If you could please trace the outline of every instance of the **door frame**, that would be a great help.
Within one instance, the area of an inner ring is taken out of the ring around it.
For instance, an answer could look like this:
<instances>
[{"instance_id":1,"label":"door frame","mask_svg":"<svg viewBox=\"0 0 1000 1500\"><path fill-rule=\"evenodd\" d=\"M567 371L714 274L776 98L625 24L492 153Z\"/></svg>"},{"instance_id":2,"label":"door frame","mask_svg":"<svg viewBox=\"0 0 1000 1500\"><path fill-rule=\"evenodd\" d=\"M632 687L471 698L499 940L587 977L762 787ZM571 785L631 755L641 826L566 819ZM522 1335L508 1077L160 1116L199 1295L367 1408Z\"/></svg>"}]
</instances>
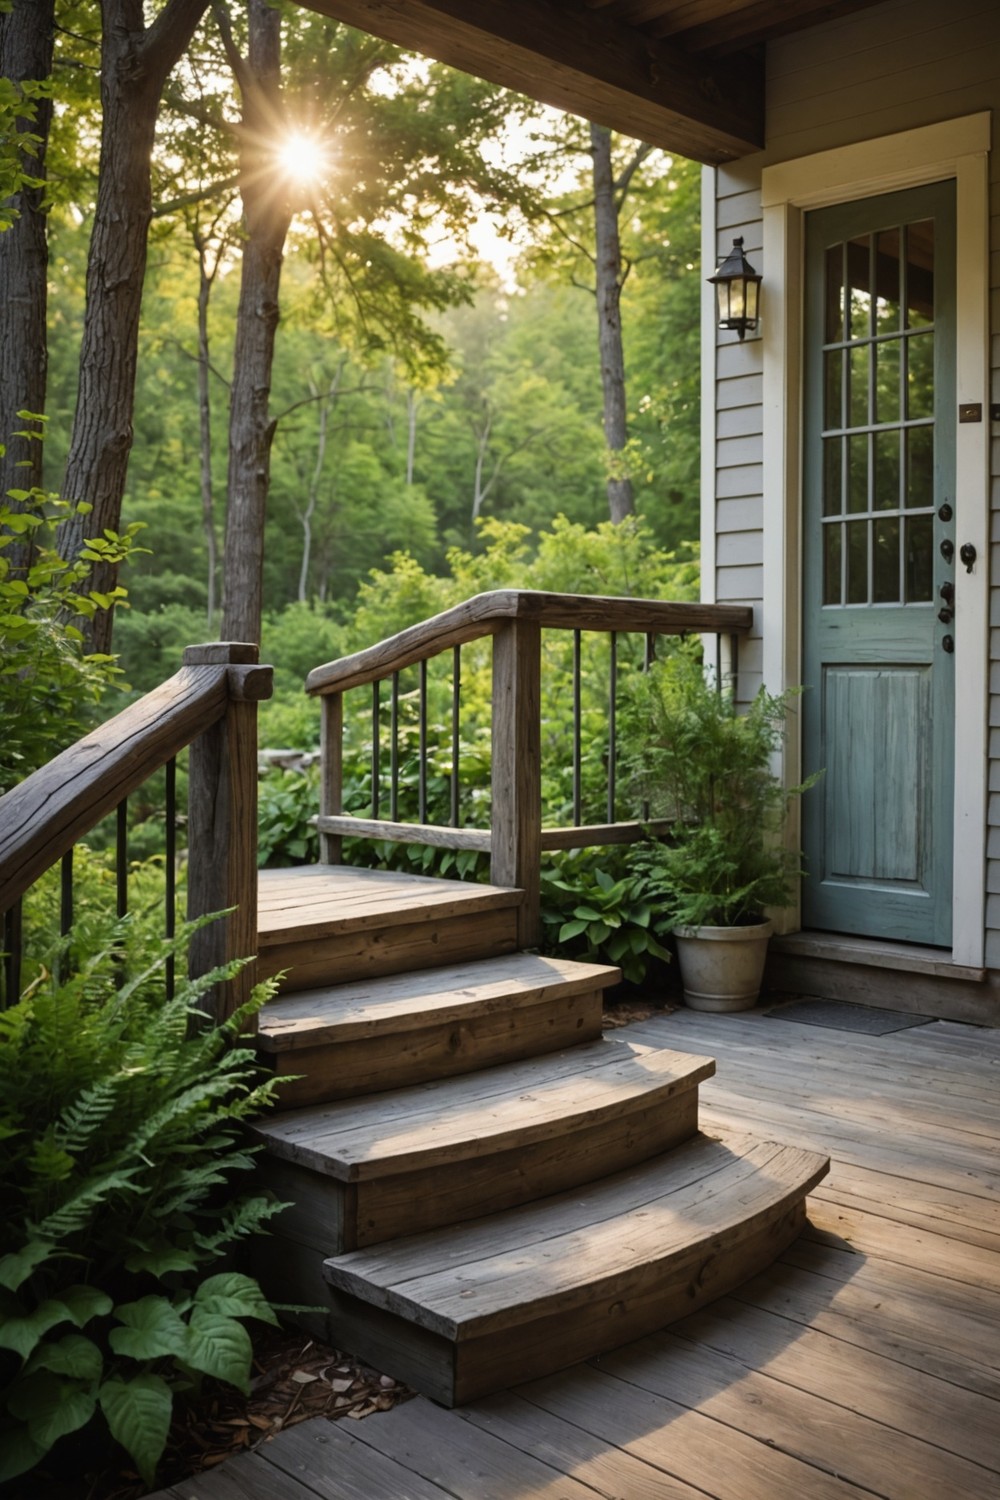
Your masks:
<instances>
[{"instance_id":1,"label":"door frame","mask_svg":"<svg viewBox=\"0 0 1000 1500\"><path fill-rule=\"evenodd\" d=\"M956 543L972 542L979 557L972 574L956 592L954 854L952 963L979 968L984 956L988 730L989 442L989 180L990 115L988 111L775 164L762 170L764 300L762 304L763 374L763 681L772 693L802 681L802 468L804 280L804 212L948 178L956 179L956 402L981 404L982 421L956 424L956 485L962 516ZM789 786L801 780L801 739L796 735L786 748L784 772ZM802 925L798 905L785 912L781 930L794 931ZM799 827L789 826L789 841L798 849Z\"/></svg>"}]
</instances>

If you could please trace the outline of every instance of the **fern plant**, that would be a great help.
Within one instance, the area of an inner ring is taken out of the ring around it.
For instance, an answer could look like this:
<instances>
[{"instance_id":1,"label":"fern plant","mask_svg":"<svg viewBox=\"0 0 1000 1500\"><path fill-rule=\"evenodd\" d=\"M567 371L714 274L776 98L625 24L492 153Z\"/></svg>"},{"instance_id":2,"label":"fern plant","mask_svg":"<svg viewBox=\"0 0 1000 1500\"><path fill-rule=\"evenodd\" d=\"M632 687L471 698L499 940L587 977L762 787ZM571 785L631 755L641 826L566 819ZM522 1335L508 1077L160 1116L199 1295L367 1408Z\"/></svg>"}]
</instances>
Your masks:
<instances>
[{"instance_id":1,"label":"fern plant","mask_svg":"<svg viewBox=\"0 0 1000 1500\"><path fill-rule=\"evenodd\" d=\"M264 988L226 1024L211 1025L197 1007L208 986L236 972L237 964L178 986L174 999L164 1001L163 969L169 956L182 954L197 924L188 924L175 940L157 942L136 971L122 980L123 923L112 925L75 974L60 983L46 976L0 1017L0 1184L6 1253L0 1256L0 1482L34 1469L61 1439L65 1450L83 1430L102 1426L126 1450L150 1485L167 1437L174 1395L210 1375L246 1389L252 1348L242 1318L278 1321L255 1281L224 1266L206 1274L236 1242L261 1229L282 1206L252 1192L237 1194L231 1180L252 1167L253 1155L244 1141L243 1122L269 1105L275 1084L265 1080L241 1029L267 996Z\"/></svg>"}]
</instances>

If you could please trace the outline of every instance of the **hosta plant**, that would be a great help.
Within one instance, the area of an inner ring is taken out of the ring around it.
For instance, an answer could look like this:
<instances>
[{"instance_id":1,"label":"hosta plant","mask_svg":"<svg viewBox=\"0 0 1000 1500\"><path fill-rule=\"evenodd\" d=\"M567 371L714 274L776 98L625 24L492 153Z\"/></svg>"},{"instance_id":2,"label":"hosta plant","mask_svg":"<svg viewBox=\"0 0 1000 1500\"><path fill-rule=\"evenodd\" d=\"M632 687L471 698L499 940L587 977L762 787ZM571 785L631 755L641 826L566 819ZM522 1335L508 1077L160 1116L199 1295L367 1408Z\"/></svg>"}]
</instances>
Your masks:
<instances>
[{"instance_id":1,"label":"hosta plant","mask_svg":"<svg viewBox=\"0 0 1000 1500\"><path fill-rule=\"evenodd\" d=\"M273 1090L240 1032L265 997L263 991L222 1026L210 1023L197 1007L208 986L239 966L178 985L174 999L165 1000L163 976L168 956L181 957L192 927L170 942L158 942L135 973L124 972L121 924L108 929L70 977L58 982L46 974L0 1017L0 1176L5 1252L0 1257L0 1482L37 1468L56 1444L70 1456L86 1428L88 1444L101 1430L122 1445L149 1484L166 1441L174 1396L212 1375L246 1390L252 1353L244 1319L277 1320L256 1283L222 1259L235 1243L259 1230L281 1206L233 1182L253 1165L242 1122L269 1106Z\"/></svg>"},{"instance_id":2,"label":"hosta plant","mask_svg":"<svg viewBox=\"0 0 1000 1500\"><path fill-rule=\"evenodd\" d=\"M621 855L616 851L602 849L567 853L556 857L551 866L541 872L541 909L545 951L589 962L618 964L626 981L639 985L646 979L651 963L669 961L670 955L653 934L653 912L644 881L629 872Z\"/></svg>"}]
</instances>

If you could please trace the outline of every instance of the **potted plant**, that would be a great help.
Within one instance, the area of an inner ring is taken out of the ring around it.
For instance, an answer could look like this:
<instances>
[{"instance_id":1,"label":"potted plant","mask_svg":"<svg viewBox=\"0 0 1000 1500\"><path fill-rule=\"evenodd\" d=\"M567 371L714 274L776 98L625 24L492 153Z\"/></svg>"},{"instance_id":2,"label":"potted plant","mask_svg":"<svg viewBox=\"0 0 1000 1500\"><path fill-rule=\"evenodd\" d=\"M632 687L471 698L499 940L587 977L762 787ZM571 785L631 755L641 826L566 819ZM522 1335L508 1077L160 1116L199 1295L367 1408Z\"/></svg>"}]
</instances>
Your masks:
<instances>
[{"instance_id":1,"label":"potted plant","mask_svg":"<svg viewBox=\"0 0 1000 1500\"><path fill-rule=\"evenodd\" d=\"M624 710L625 763L632 787L647 805L649 818L671 820L671 834L638 847L633 862L661 895L667 921L676 938L685 1002L696 1009L719 1011L749 1008L759 995L768 940L774 927L765 909L788 905L800 858L783 844L782 827L790 798L804 791L805 785L786 791L772 772L772 756L782 743L792 692L773 697L762 690L743 713L738 710L730 684L711 681L695 658L682 651L633 679Z\"/></svg>"}]
</instances>

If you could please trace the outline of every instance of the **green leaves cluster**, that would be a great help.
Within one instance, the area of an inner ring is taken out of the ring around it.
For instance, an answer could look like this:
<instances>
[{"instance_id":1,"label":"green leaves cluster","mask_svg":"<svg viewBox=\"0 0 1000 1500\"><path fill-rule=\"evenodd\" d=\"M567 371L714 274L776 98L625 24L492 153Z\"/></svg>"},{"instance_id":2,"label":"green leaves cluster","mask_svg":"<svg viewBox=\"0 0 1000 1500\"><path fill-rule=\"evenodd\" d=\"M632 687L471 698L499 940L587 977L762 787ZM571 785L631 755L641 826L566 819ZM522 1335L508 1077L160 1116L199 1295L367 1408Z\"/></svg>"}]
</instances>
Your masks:
<instances>
[{"instance_id":1,"label":"green leaves cluster","mask_svg":"<svg viewBox=\"0 0 1000 1500\"><path fill-rule=\"evenodd\" d=\"M0 794L46 761L92 725L95 705L121 674L112 655L88 653L77 620L85 620L125 599L127 591L119 585L106 594L86 587L86 579L94 562L122 563L134 552L139 523L88 539L75 560L67 563L47 541L51 527L75 507L38 489L14 489L0 499L0 715L5 729L0 744ZM27 567L15 565L11 558L28 555ZM85 514L89 507L77 506L76 511Z\"/></svg>"},{"instance_id":2,"label":"green leaves cluster","mask_svg":"<svg viewBox=\"0 0 1000 1500\"><path fill-rule=\"evenodd\" d=\"M806 788L784 789L771 764L782 743L795 692L772 696L762 689L742 713L730 686L709 681L696 655L681 653L631 680L621 725L631 786L648 803L651 817L675 820L670 840L653 843L634 855L634 866L664 891L671 926L737 925L760 920L765 908L789 903L791 882L799 867L799 856L782 843L782 827L789 799Z\"/></svg>"},{"instance_id":3,"label":"green leaves cluster","mask_svg":"<svg viewBox=\"0 0 1000 1500\"><path fill-rule=\"evenodd\" d=\"M541 872L541 910L546 951L586 961L618 964L627 982L641 985L655 962L669 962L671 956L655 936L655 913L649 897L648 882L628 869L626 857L612 849L573 851L554 858L552 865Z\"/></svg>"},{"instance_id":4,"label":"green leaves cluster","mask_svg":"<svg viewBox=\"0 0 1000 1500\"><path fill-rule=\"evenodd\" d=\"M150 1484L167 1435L174 1395L209 1375L246 1388L251 1347L241 1319L277 1320L254 1280L226 1269L203 1280L204 1271L235 1243L260 1229L281 1206L260 1196L235 1194L231 1178L253 1166L242 1123L270 1104L274 1085L263 1081L253 1051L238 1035L264 992L223 1026L210 1025L196 1007L209 986L239 966L179 985L173 1000L163 999L163 969L185 949L194 928L155 944L135 973L122 980L120 923L65 982L44 978L0 1017L0 1181L6 1250L0 1264L0 1482L36 1467L56 1443L101 1419Z\"/></svg>"}]
</instances>

